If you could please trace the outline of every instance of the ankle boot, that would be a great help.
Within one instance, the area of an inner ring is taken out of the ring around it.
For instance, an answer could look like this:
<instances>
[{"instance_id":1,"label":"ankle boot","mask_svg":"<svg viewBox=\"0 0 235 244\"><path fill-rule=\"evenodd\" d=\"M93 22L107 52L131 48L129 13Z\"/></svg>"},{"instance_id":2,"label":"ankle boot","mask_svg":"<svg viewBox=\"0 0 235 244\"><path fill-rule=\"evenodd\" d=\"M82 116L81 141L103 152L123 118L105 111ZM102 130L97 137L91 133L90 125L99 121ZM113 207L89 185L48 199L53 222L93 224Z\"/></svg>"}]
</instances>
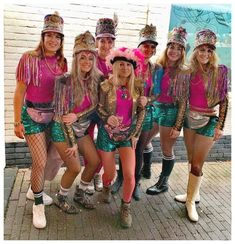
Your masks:
<instances>
[{"instance_id":1,"label":"ankle boot","mask_svg":"<svg viewBox=\"0 0 235 244\"><path fill-rule=\"evenodd\" d=\"M159 178L158 182L154 185L150 187L146 190L146 194L151 195L156 195L161 193L164 192L168 191L168 176L162 176L162 174Z\"/></svg>"},{"instance_id":2,"label":"ankle boot","mask_svg":"<svg viewBox=\"0 0 235 244\"><path fill-rule=\"evenodd\" d=\"M192 221L197 222L199 218L198 215L196 208L195 201L199 191L202 179L202 176L196 176L191 173L190 172L189 177L187 190L187 194L186 207L189 219Z\"/></svg>"},{"instance_id":3,"label":"ankle boot","mask_svg":"<svg viewBox=\"0 0 235 244\"><path fill-rule=\"evenodd\" d=\"M143 160L144 162L142 170L142 176L147 179L150 179L151 177L151 167L152 161L151 163L152 154L152 150L151 152L145 153L143 155Z\"/></svg>"},{"instance_id":4,"label":"ankle boot","mask_svg":"<svg viewBox=\"0 0 235 244\"><path fill-rule=\"evenodd\" d=\"M133 198L137 201L138 201L142 198L141 197L140 182L139 184L138 182L135 186L133 193Z\"/></svg>"},{"instance_id":5,"label":"ankle boot","mask_svg":"<svg viewBox=\"0 0 235 244\"><path fill-rule=\"evenodd\" d=\"M175 199L175 201L183 203L186 203L187 196L186 192L185 194L176 195L174 199ZM200 201L200 196L199 191L196 197L195 202L197 205ZM191 170L191 164L188 164L188 171L190 174Z\"/></svg>"},{"instance_id":6,"label":"ankle boot","mask_svg":"<svg viewBox=\"0 0 235 244\"><path fill-rule=\"evenodd\" d=\"M111 189L110 185L108 186L103 186L103 192L102 190L103 197L103 201L104 203L108 203L108 205L111 201Z\"/></svg>"},{"instance_id":7,"label":"ankle boot","mask_svg":"<svg viewBox=\"0 0 235 244\"><path fill-rule=\"evenodd\" d=\"M121 162L119 157L119 170L117 172L117 177L114 183L111 187L111 193L113 194L117 193L122 185L123 181L123 176Z\"/></svg>"},{"instance_id":8,"label":"ankle boot","mask_svg":"<svg viewBox=\"0 0 235 244\"><path fill-rule=\"evenodd\" d=\"M126 203L122 200L120 212L121 225L123 228L127 228L131 227L132 222L132 218L130 210L130 203Z\"/></svg>"}]
</instances>

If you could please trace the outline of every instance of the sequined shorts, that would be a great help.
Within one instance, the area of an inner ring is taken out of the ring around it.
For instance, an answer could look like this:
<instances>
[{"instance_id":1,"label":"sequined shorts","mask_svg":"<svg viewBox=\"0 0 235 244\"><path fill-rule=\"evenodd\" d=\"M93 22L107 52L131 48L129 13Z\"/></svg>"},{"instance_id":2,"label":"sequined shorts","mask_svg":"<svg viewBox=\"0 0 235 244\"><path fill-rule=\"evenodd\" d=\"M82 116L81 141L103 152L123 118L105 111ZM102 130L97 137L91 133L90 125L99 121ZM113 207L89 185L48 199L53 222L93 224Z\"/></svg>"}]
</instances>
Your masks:
<instances>
[{"instance_id":1,"label":"sequined shorts","mask_svg":"<svg viewBox=\"0 0 235 244\"><path fill-rule=\"evenodd\" d=\"M103 126L101 126L98 131L98 134L96 143L97 149L99 149L103 151L109 152L113 152L114 151L118 148L125 147L131 147L131 141L122 141L118 142L111 140L108 134Z\"/></svg>"},{"instance_id":2,"label":"sequined shorts","mask_svg":"<svg viewBox=\"0 0 235 244\"><path fill-rule=\"evenodd\" d=\"M32 120L31 118L27 112L27 107L25 106L23 106L22 109L21 117L23 125L24 125L25 133L26 135L37 134L43 132L44 132L49 129L49 131L52 124L52 122L51 122L47 124L38 123Z\"/></svg>"},{"instance_id":3,"label":"sequined shorts","mask_svg":"<svg viewBox=\"0 0 235 244\"><path fill-rule=\"evenodd\" d=\"M155 111L155 107L153 106L147 106L146 108L146 112L145 117L143 122L142 131L148 131L152 129L153 125Z\"/></svg>"},{"instance_id":4,"label":"sequined shorts","mask_svg":"<svg viewBox=\"0 0 235 244\"><path fill-rule=\"evenodd\" d=\"M155 105L154 122L155 122L159 125L169 127L173 127L175 124L177 118L178 110L178 106L174 104L162 104L156 103Z\"/></svg>"},{"instance_id":5,"label":"sequined shorts","mask_svg":"<svg viewBox=\"0 0 235 244\"><path fill-rule=\"evenodd\" d=\"M209 137L214 137L214 130L218 121L218 117L214 116L212 117L211 117L208 123L203 127L198 129L194 129L195 132L196 130L196 134L198 134ZM189 125L188 127L187 123L185 119L184 126L185 128L189 128Z\"/></svg>"}]
</instances>

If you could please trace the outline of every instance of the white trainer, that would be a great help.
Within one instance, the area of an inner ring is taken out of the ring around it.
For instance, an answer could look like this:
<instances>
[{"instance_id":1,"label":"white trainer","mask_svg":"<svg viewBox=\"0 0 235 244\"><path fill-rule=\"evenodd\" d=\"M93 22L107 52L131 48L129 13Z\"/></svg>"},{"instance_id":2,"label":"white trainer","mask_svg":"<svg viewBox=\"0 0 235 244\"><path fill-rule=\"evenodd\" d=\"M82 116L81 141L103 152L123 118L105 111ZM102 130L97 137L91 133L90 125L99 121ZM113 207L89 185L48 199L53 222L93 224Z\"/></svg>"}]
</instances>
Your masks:
<instances>
[{"instance_id":1,"label":"white trainer","mask_svg":"<svg viewBox=\"0 0 235 244\"><path fill-rule=\"evenodd\" d=\"M95 188L93 180L89 183L89 184L85 192L90 195L94 194L95 192Z\"/></svg>"},{"instance_id":2,"label":"white trainer","mask_svg":"<svg viewBox=\"0 0 235 244\"><path fill-rule=\"evenodd\" d=\"M53 203L53 199L48 195L44 192L43 193L43 201L44 205L51 205ZM30 200L33 200L34 202L34 196L33 192L31 188L31 186L30 186L26 195L26 198Z\"/></svg>"},{"instance_id":3,"label":"white trainer","mask_svg":"<svg viewBox=\"0 0 235 244\"><path fill-rule=\"evenodd\" d=\"M94 179L95 190L100 192L100 190L101 192L103 188L102 175L101 174L95 174Z\"/></svg>"},{"instance_id":4,"label":"white trainer","mask_svg":"<svg viewBox=\"0 0 235 244\"><path fill-rule=\"evenodd\" d=\"M41 204L37 205L33 204L33 224L35 228L41 229L46 227L46 223L45 210L44 204Z\"/></svg>"}]
</instances>

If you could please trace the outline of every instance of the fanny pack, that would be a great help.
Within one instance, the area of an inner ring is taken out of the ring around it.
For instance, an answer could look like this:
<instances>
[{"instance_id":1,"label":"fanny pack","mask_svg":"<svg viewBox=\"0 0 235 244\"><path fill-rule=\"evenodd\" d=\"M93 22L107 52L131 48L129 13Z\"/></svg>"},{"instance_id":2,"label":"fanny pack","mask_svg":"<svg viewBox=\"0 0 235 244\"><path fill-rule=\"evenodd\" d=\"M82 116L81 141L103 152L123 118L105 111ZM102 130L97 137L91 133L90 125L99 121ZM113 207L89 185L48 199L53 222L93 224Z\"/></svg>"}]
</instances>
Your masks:
<instances>
[{"instance_id":1,"label":"fanny pack","mask_svg":"<svg viewBox=\"0 0 235 244\"><path fill-rule=\"evenodd\" d=\"M50 123L52 121L54 114L54 109L52 108L37 108L27 107L27 112L30 117L34 122L46 124Z\"/></svg>"},{"instance_id":2,"label":"fanny pack","mask_svg":"<svg viewBox=\"0 0 235 244\"><path fill-rule=\"evenodd\" d=\"M190 110L189 109L186 113L186 121L189 128L194 129L198 129L204 127L209 122L210 118L210 116L203 114L203 112L194 111Z\"/></svg>"}]
</instances>

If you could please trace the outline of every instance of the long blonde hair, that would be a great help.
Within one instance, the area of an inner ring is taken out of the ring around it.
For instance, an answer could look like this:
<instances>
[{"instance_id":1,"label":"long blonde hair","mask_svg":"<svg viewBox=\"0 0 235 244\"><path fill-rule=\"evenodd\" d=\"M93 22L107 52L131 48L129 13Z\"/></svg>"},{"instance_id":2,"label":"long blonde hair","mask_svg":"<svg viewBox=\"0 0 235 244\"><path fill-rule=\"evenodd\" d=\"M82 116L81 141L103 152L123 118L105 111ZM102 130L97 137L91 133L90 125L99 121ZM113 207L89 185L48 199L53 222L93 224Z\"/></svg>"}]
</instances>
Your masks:
<instances>
[{"instance_id":1,"label":"long blonde hair","mask_svg":"<svg viewBox=\"0 0 235 244\"><path fill-rule=\"evenodd\" d=\"M130 74L127 86L127 88L132 99L133 98L137 98L137 93L135 91L135 75L133 65L131 65L131 74ZM112 81L115 89L120 85L119 80L121 79L118 76L118 72L119 66L121 61L117 61L113 64L112 68L113 72L113 77Z\"/></svg>"},{"instance_id":2,"label":"long blonde hair","mask_svg":"<svg viewBox=\"0 0 235 244\"><path fill-rule=\"evenodd\" d=\"M85 95L88 93L92 102L93 105L97 103L98 101L98 89L99 81L101 76L101 72L98 70L96 62L96 58L95 54L91 52L94 56L93 63L91 70L87 73L87 77L85 79L82 75L81 70L79 65L79 61L81 57L82 52L80 52L74 56L72 62L71 75L71 79L73 91L74 101L75 106L79 106L83 100ZM87 85L88 86L84 86L84 82L82 81L85 81Z\"/></svg>"}]
</instances>

